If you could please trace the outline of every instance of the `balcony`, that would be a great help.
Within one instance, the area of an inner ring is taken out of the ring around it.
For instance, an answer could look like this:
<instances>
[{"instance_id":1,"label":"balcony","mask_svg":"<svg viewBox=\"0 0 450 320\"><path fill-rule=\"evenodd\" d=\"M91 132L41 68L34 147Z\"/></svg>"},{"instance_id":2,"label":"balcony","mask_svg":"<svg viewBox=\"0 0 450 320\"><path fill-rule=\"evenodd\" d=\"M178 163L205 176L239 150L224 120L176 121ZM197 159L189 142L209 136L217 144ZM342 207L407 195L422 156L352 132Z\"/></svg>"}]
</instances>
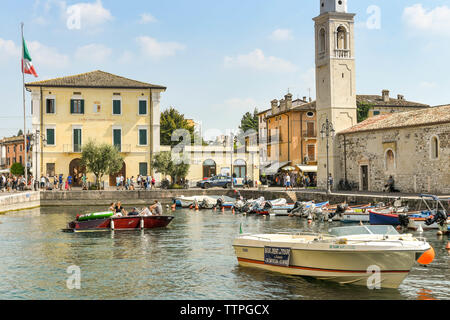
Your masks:
<instances>
[{"instance_id":1,"label":"balcony","mask_svg":"<svg viewBox=\"0 0 450 320\"><path fill-rule=\"evenodd\" d=\"M317 132L314 130L304 130L302 134L302 137L305 138L317 138Z\"/></svg>"},{"instance_id":2,"label":"balcony","mask_svg":"<svg viewBox=\"0 0 450 320\"><path fill-rule=\"evenodd\" d=\"M335 58L340 58L344 59L347 58L347 59L351 58L350 50L344 49L336 49L335 52Z\"/></svg>"},{"instance_id":3,"label":"balcony","mask_svg":"<svg viewBox=\"0 0 450 320\"><path fill-rule=\"evenodd\" d=\"M82 149L83 145L75 145L72 144L68 145L63 145L63 152L66 153L82 153Z\"/></svg>"},{"instance_id":4,"label":"balcony","mask_svg":"<svg viewBox=\"0 0 450 320\"><path fill-rule=\"evenodd\" d=\"M119 145L115 145L116 149L121 153L130 153L131 151L131 145L129 144L123 144Z\"/></svg>"},{"instance_id":5,"label":"balcony","mask_svg":"<svg viewBox=\"0 0 450 320\"><path fill-rule=\"evenodd\" d=\"M66 153L82 153L83 147L85 145L64 145L63 148L63 152ZM121 145L117 145L115 146L121 154L122 153L130 153L131 151L131 145L129 144L123 144Z\"/></svg>"}]
</instances>

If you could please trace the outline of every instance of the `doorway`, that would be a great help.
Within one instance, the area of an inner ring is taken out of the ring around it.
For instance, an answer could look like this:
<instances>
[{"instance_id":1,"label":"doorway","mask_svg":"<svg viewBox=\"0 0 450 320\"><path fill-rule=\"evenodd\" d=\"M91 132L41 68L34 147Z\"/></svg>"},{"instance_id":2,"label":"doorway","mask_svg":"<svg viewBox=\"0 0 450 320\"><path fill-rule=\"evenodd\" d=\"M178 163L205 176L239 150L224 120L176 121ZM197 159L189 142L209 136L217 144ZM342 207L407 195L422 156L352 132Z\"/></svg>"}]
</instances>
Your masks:
<instances>
[{"instance_id":1,"label":"doorway","mask_svg":"<svg viewBox=\"0 0 450 320\"><path fill-rule=\"evenodd\" d=\"M81 187L82 185L82 177L86 172L86 168L81 166L81 159L75 159L70 162L69 167L69 173L72 177L73 181L73 186L76 187Z\"/></svg>"},{"instance_id":2,"label":"doorway","mask_svg":"<svg viewBox=\"0 0 450 320\"><path fill-rule=\"evenodd\" d=\"M368 191L369 189L369 182L368 169L368 165L362 165L361 168L361 191Z\"/></svg>"}]
</instances>

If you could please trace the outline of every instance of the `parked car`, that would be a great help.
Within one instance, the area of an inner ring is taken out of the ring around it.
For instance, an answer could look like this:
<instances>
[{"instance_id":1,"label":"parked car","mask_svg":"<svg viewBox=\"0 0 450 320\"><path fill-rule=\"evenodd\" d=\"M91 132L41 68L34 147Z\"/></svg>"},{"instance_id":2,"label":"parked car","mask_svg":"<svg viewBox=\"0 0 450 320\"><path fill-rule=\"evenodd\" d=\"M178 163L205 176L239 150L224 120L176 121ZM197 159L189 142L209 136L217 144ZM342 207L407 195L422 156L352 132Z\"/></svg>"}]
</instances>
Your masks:
<instances>
[{"instance_id":1,"label":"parked car","mask_svg":"<svg viewBox=\"0 0 450 320\"><path fill-rule=\"evenodd\" d=\"M217 187L230 188L232 183L231 177L227 176L215 176L205 180L197 182L197 187L199 187L203 189L209 189L207 188Z\"/></svg>"}]
</instances>

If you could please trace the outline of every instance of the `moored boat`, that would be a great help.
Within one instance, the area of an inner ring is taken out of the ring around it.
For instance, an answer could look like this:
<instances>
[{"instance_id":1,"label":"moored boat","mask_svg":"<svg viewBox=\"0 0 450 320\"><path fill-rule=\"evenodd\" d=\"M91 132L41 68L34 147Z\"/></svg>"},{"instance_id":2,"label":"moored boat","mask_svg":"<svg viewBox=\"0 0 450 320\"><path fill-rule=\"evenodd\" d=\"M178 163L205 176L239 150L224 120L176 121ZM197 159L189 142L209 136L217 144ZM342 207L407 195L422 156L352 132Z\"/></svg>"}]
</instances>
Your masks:
<instances>
[{"instance_id":1,"label":"moored boat","mask_svg":"<svg viewBox=\"0 0 450 320\"><path fill-rule=\"evenodd\" d=\"M85 232L100 231L123 230L135 230L146 229L163 228L169 225L169 223L175 218L172 216L159 216L156 215L152 216L137 216L115 217L102 218L86 220L81 221L77 220L68 223L67 229L62 230L68 232Z\"/></svg>"},{"instance_id":2,"label":"moored boat","mask_svg":"<svg viewBox=\"0 0 450 320\"><path fill-rule=\"evenodd\" d=\"M407 276L416 261L422 264L430 264L434 258L434 251L424 238L416 238L409 234L400 234L391 226L357 226L353 227L344 227L331 229L329 235L315 234L271 234L241 235L232 243L240 266L258 268L290 275L306 276L346 284L368 286L373 276L372 270L378 270L378 277L377 285L383 288L397 288Z\"/></svg>"}]
</instances>

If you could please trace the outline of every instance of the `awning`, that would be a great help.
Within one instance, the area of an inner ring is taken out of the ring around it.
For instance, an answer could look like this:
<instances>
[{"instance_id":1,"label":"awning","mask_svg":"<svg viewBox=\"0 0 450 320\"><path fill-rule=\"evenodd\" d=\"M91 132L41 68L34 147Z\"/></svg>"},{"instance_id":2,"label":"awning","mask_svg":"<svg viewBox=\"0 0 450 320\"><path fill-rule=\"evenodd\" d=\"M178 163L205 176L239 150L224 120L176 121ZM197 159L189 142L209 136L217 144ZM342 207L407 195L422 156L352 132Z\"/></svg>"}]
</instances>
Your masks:
<instances>
[{"instance_id":1,"label":"awning","mask_svg":"<svg viewBox=\"0 0 450 320\"><path fill-rule=\"evenodd\" d=\"M298 165L296 166L300 169L299 170L305 173L317 173L318 169L318 166L312 166L302 165Z\"/></svg>"},{"instance_id":2,"label":"awning","mask_svg":"<svg viewBox=\"0 0 450 320\"><path fill-rule=\"evenodd\" d=\"M2 169L1 171L0 169L0 174L3 173L10 173L10 169Z\"/></svg>"},{"instance_id":3,"label":"awning","mask_svg":"<svg viewBox=\"0 0 450 320\"><path fill-rule=\"evenodd\" d=\"M275 162L270 165L262 169L262 173L268 175L274 175L278 172L280 168L285 166L290 162L281 162L283 163L277 162Z\"/></svg>"}]
</instances>

